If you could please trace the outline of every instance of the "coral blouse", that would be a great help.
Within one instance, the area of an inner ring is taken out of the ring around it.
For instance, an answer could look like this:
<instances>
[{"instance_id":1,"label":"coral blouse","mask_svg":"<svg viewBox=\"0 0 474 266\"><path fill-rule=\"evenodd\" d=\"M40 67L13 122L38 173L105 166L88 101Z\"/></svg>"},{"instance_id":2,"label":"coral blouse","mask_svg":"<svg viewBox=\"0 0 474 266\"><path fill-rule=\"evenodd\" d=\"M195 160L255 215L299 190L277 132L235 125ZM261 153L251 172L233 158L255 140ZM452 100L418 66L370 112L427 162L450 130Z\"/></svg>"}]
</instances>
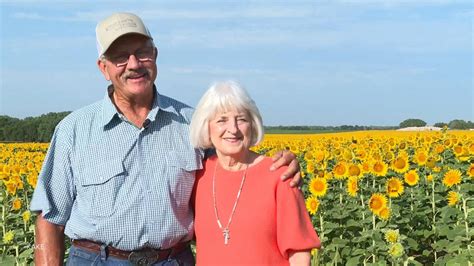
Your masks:
<instances>
[{"instance_id":1,"label":"coral blouse","mask_svg":"<svg viewBox=\"0 0 474 266\"><path fill-rule=\"evenodd\" d=\"M227 246L224 242L223 231L219 228L216 218L213 201L212 182L215 168L216 170L216 201L219 218L223 227L227 225L245 170L237 171L228 171L219 166L215 167L217 156L213 156L206 161L203 169L197 173L193 197L195 204L195 228L197 259L197 265L245 264L250 265L289 265L288 259L290 251L302 251L320 247L320 241L313 227L305 207L304 198L300 190L289 186L289 181L281 182L280 175L287 169L283 167L271 173L269 169L273 161L269 158L265 158L257 164L248 168L246 177L236 209L229 227L230 235Z\"/></svg>"}]
</instances>

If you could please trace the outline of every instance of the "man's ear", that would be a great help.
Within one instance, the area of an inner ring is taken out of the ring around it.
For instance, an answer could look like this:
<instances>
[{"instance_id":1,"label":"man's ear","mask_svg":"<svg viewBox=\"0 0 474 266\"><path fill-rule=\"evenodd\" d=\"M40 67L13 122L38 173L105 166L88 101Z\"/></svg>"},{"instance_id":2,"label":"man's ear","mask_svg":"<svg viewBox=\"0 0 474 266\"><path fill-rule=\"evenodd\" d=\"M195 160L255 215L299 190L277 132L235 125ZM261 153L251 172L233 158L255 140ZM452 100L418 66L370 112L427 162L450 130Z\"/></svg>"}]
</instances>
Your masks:
<instances>
[{"instance_id":1,"label":"man's ear","mask_svg":"<svg viewBox=\"0 0 474 266\"><path fill-rule=\"evenodd\" d=\"M158 49L159 48L155 47L155 63L156 61L156 60L158 56Z\"/></svg>"},{"instance_id":2,"label":"man's ear","mask_svg":"<svg viewBox=\"0 0 474 266\"><path fill-rule=\"evenodd\" d=\"M108 67L105 62L105 61L99 58L97 61L98 68L99 68L106 80L110 81L110 75L108 74L107 67Z\"/></svg>"}]
</instances>

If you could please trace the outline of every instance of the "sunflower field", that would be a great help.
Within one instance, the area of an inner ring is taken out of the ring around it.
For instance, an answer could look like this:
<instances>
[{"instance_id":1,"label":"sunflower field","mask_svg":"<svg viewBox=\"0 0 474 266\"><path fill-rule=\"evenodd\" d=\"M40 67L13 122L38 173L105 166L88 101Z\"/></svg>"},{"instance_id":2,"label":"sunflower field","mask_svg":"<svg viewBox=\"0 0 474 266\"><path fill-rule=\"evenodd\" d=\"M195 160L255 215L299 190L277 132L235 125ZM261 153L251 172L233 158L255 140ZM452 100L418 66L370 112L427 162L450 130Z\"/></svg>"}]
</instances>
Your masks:
<instances>
[{"instance_id":1,"label":"sunflower field","mask_svg":"<svg viewBox=\"0 0 474 266\"><path fill-rule=\"evenodd\" d=\"M303 179L302 191L305 195L307 208L315 228L322 241L322 249L313 251L312 265L471 265L474 260L473 230L474 210L474 131L446 131L439 132L366 131L328 134L296 135L266 135L264 141L253 150L270 156L278 150L287 149L296 154L300 162ZM0 196L1 216L0 265L28 264L32 262L34 248L34 215L27 210L48 144L23 143L0 144Z\"/></svg>"},{"instance_id":2,"label":"sunflower field","mask_svg":"<svg viewBox=\"0 0 474 266\"><path fill-rule=\"evenodd\" d=\"M306 206L322 242L322 249L313 251L312 265L471 265L474 260L473 230L474 209L474 132L446 131L440 132L418 132L372 131L309 135L266 135L264 142L255 149L269 155L281 149L289 149L298 156L304 177L303 191L306 199Z\"/></svg>"}]
</instances>

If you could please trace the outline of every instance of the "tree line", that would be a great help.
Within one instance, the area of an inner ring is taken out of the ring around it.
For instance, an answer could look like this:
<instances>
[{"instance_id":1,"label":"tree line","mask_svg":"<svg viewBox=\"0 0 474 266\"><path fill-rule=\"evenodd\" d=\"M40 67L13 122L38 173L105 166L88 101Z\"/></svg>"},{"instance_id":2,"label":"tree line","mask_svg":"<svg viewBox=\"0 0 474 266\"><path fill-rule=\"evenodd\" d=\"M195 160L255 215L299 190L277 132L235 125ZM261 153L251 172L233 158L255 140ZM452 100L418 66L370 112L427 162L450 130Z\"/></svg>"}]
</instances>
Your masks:
<instances>
[{"instance_id":1,"label":"tree line","mask_svg":"<svg viewBox=\"0 0 474 266\"><path fill-rule=\"evenodd\" d=\"M20 119L7 116L4 115L0 116L0 141L7 142L49 142L56 126L64 117L71 112L61 112L57 113L51 112L37 117L28 117L24 119Z\"/></svg>"},{"instance_id":2,"label":"tree line","mask_svg":"<svg viewBox=\"0 0 474 266\"><path fill-rule=\"evenodd\" d=\"M0 141L5 142L49 142L56 126L69 112L61 112L57 113L51 112L37 117L28 117L24 119L15 118L4 115L0 115ZM403 121L397 126L368 126L352 125L330 126L265 126L265 131L295 131L322 132L326 131L330 132L345 131L378 130L390 130L408 127L422 127L428 124L420 119L408 119ZM474 129L474 122L456 119L448 123L440 122L433 125L436 127L447 127L451 129Z\"/></svg>"},{"instance_id":3,"label":"tree line","mask_svg":"<svg viewBox=\"0 0 474 266\"><path fill-rule=\"evenodd\" d=\"M458 129L462 130L467 129L474 129L474 123L471 121L466 121L458 119L454 119L456 120L453 120L448 123L442 122L438 122L433 125L435 127L444 128L446 127L450 129ZM401 122L399 125L400 128L413 127L423 127L427 125L428 124L424 121L420 119L416 119L410 118L412 119L407 119Z\"/></svg>"}]
</instances>

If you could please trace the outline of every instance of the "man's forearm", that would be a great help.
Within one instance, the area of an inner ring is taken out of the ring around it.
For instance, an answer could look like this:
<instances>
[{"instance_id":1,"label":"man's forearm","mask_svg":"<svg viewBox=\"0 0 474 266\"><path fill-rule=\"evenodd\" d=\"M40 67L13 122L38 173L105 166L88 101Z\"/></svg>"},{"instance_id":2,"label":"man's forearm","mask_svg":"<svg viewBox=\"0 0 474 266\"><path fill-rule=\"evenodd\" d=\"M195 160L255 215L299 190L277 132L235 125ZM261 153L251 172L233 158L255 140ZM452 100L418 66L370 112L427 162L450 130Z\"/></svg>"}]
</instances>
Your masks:
<instances>
[{"instance_id":1,"label":"man's forearm","mask_svg":"<svg viewBox=\"0 0 474 266\"><path fill-rule=\"evenodd\" d=\"M43 265L63 265L65 244L64 246L64 226L51 223L44 219L41 214L39 214L36 221L35 244L34 258L36 266Z\"/></svg>"}]
</instances>

